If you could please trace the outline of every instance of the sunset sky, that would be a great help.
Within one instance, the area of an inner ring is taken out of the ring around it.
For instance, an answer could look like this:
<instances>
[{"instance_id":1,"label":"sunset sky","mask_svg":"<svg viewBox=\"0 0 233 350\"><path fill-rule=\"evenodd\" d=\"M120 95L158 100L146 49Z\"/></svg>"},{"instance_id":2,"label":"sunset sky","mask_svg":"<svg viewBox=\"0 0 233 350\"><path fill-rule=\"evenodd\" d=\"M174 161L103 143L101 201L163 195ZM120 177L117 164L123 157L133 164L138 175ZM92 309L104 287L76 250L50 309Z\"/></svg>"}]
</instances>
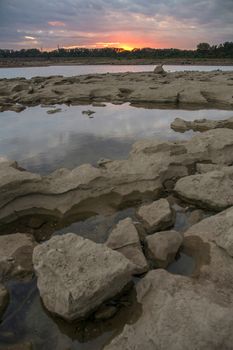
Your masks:
<instances>
[{"instance_id":1,"label":"sunset sky","mask_svg":"<svg viewBox=\"0 0 233 350\"><path fill-rule=\"evenodd\" d=\"M12 48L17 49L34 47L48 49L56 48L58 44L62 47L122 47L128 49L136 47L144 47L167 48L174 47L191 49L196 47L197 43L205 41L214 44L233 40L232 20L233 16L233 0L0 0L0 48Z\"/></svg>"}]
</instances>

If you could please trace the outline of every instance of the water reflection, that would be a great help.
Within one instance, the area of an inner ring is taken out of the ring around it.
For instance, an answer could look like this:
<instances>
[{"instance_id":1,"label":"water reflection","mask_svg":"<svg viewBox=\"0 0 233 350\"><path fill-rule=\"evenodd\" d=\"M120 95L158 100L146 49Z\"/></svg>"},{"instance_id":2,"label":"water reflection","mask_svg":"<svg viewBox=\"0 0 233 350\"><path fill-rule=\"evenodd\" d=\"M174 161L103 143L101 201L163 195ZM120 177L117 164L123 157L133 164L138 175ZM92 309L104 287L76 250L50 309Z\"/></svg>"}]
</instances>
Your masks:
<instances>
[{"instance_id":1,"label":"water reflection","mask_svg":"<svg viewBox=\"0 0 233 350\"><path fill-rule=\"evenodd\" d=\"M183 134L177 133L170 129L170 124L176 116L190 120L202 118L220 119L232 116L232 111L210 110L198 110L194 111L169 109L146 109L133 107L128 104L120 105L107 104L107 107L77 106L68 107L63 105L60 113L49 115L46 108L37 107L29 108L19 114L9 111L0 114L0 156L5 156L13 160L17 160L21 166L31 171L45 174L61 167L72 168L84 163L90 163L95 164L101 158L121 159L126 158L133 143L137 140L145 138L154 138L174 140L179 139L188 139L194 133L190 131ZM94 118L89 118L81 112L86 109L95 110Z\"/></svg>"},{"instance_id":2,"label":"water reflection","mask_svg":"<svg viewBox=\"0 0 233 350\"><path fill-rule=\"evenodd\" d=\"M156 65L68 65L60 66L34 67L12 68L0 68L0 78L9 78L24 77L28 79L35 76L49 76L54 75L73 76L78 75L112 73L135 72L142 72L153 71ZM203 65L205 66L197 65L164 65L164 69L169 72L190 71L211 71L219 69L223 71L233 71L233 66L211 66Z\"/></svg>"}]
</instances>

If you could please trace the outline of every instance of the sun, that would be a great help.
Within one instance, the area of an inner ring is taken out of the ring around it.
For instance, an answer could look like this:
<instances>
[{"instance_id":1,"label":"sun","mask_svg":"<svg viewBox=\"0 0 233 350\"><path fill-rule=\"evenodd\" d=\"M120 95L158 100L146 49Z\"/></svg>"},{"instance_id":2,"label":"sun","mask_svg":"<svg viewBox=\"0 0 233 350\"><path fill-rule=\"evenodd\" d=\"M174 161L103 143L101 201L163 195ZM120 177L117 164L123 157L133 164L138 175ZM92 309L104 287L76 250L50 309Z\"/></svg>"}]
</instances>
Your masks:
<instances>
[{"instance_id":1,"label":"sun","mask_svg":"<svg viewBox=\"0 0 233 350\"><path fill-rule=\"evenodd\" d=\"M119 46L125 50L130 51L131 51L135 48L134 47L128 44L122 44Z\"/></svg>"}]
</instances>

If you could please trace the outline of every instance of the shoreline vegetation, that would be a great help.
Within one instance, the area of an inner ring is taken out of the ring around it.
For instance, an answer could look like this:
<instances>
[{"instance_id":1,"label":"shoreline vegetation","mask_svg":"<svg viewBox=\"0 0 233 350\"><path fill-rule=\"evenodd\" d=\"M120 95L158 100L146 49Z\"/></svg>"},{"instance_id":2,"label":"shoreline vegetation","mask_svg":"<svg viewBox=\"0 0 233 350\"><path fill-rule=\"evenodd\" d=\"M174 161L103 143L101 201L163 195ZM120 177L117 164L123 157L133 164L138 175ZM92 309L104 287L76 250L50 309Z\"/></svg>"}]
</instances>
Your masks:
<instances>
[{"instance_id":1,"label":"shoreline vegetation","mask_svg":"<svg viewBox=\"0 0 233 350\"><path fill-rule=\"evenodd\" d=\"M131 64L163 64L204 65L233 65L233 42L226 42L219 45L211 45L207 43L198 43L196 50L184 50L172 48L168 49L143 48L139 49L127 50L120 48L103 48L99 49L77 48L58 48L57 50L47 51L36 49L26 49L18 50L0 49L0 67L43 66L53 65L76 64L94 65L97 64L116 64L120 65Z\"/></svg>"},{"instance_id":2,"label":"shoreline vegetation","mask_svg":"<svg viewBox=\"0 0 233 350\"><path fill-rule=\"evenodd\" d=\"M105 57L101 58L97 57L87 58L84 57L80 58L61 58L40 59L36 58L0 58L0 68L12 68L35 67L57 66L64 65L157 65L161 64L166 65L188 65L219 66L229 66L233 65L233 58L196 58L191 59L183 58L168 58L158 59L140 58L136 59L132 58L111 58Z\"/></svg>"}]
</instances>

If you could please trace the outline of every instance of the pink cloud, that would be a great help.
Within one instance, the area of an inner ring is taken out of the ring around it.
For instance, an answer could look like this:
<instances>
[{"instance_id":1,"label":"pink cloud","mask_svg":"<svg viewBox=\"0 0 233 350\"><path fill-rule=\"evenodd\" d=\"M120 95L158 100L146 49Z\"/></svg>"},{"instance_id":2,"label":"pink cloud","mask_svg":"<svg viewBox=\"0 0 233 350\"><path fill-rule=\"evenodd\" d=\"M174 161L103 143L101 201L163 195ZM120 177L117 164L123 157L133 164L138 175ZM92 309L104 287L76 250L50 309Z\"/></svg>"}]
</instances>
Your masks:
<instances>
[{"instance_id":1,"label":"pink cloud","mask_svg":"<svg viewBox=\"0 0 233 350\"><path fill-rule=\"evenodd\" d=\"M65 25L65 23L61 21L50 21L47 23L51 26L56 27L64 27Z\"/></svg>"}]
</instances>

